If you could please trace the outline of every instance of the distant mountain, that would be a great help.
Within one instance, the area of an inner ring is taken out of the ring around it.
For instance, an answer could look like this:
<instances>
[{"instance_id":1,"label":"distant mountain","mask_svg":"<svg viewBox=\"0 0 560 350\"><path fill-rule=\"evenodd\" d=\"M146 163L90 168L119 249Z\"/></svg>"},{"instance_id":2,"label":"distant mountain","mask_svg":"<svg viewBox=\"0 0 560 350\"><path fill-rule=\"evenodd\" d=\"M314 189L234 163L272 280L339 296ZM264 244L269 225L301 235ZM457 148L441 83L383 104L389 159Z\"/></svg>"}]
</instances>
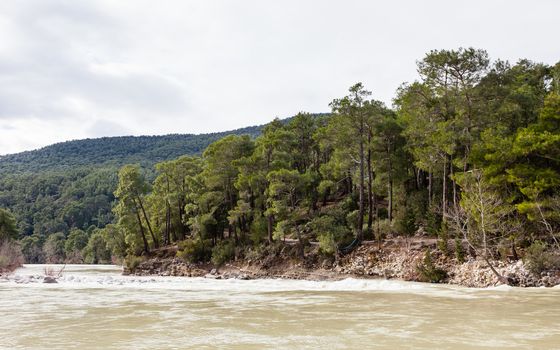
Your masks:
<instances>
[{"instance_id":1,"label":"distant mountain","mask_svg":"<svg viewBox=\"0 0 560 350\"><path fill-rule=\"evenodd\" d=\"M224 132L194 135L195 134L174 134L159 136L134 136L108 137L70 141L55 144L36 150L0 156L0 175L5 174L31 173L57 171L63 171L82 166L105 167L113 167L131 163L136 163L149 167L158 162L176 158L182 155L193 155L200 154L211 143L227 135L233 134L240 135L246 134L255 137L259 135L264 126L252 126Z\"/></svg>"},{"instance_id":2,"label":"distant mountain","mask_svg":"<svg viewBox=\"0 0 560 350\"><path fill-rule=\"evenodd\" d=\"M114 220L112 209L115 198L113 193L116 187L118 169L124 164L141 164L143 175L150 181L156 176L154 165L159 162L178 158L183 155L200 155L208 145L217 140L231 134L257 137L261 132L264 125L247 127L224 132L195 135L191 134L176 134L160 136L133 136L109 137L71 141L54 144L37 150L2 156L0 158L0 208L7 208L15 214L21 236L38 234L41 240L54 233L61 232L68 236L70 230L77 228L90 230L94 227L103 227ZM282 120L288 122L290 118Z\"/></svg>"},{"instance_id":3,"label":"distant mountain","mask_svg":"<svg viewBox=\"0 0 560 350\"><path fill-rule=\"evenodd\" d=\"M92 227L101 227L113 221L112 206L115 199L113 193L117 183L117 174L119 167L125 164L140 164L146 177L151 180L155 175L154 164L162 161L174 159L184 155L200 155L210 143L230 134L258 136L264 126L253 126L225 132L195 135L191 134L182 135L109 137L71 141L54 144L37 150L8 155L0 157L0 208L7 208L15 214L21 236L28 236L35 232L43 238L58 231L67 235L72 228L88 229Z\"/></svg>"}]
</instances>

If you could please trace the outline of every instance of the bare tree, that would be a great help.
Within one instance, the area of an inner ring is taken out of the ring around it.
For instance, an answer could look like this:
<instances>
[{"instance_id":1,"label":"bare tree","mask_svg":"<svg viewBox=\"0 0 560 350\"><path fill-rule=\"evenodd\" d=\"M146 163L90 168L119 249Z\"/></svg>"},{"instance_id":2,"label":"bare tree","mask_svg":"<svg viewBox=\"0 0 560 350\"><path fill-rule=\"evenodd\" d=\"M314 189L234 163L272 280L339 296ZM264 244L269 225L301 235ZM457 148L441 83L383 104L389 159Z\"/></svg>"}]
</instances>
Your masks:
<instances>
[{"instance_id":1,"label":"bare tree","mask_svg":"<svg viewBox=\"0 0 560 350\"><path fill-rule=\"evenodd\" d=\"M557 233L556 233L553 225L549 219L548 215L543 209L541 203L538 198L535 202L535 206L538 212L539 216L538 220L544 227L547 232L551 237L554 242L556 248L560 251L560 244L557 237L556 238ZM560 197L556 196L551 199L550 208L552 213L560 213Z\"/></svg>"},{"instance_id":2,"label":"bare tree","mask_svg":"<svg viewBox=\"0 0 560 350\"><path fill-rule=\"evenodd\" d=\"M460 180L462 188L462 197L459 205L449 209L445 216L451 228L462 235L474 252L483 259L501 283L509 284L508 280L498 272L491 262L492 256L492 247L503 238L504 234L508 232L508 217L511 212L511 207L503 202L503 200L493 191L491 187L483 178L482 172L478 170L473 170L464 174Z\"/></svg>"}]
</instances>

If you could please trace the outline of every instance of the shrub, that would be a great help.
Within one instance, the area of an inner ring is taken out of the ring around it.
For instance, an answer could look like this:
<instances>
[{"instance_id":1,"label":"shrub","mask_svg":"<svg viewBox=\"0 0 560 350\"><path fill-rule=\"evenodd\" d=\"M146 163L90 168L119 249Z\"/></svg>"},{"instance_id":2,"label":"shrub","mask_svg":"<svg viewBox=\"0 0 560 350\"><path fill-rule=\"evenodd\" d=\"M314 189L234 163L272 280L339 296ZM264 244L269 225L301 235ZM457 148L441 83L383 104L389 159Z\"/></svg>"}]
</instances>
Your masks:
<instances>
[{"instance_id":1,"label":"shrub","mask_svg":"<svg viewBox=\"0 0 560 350\"><path fill-rule=\"evenodd\" d=\"M441 214L438 213L435 205L432 205L429 209L427 215L427 225L426 229L429 234L435 236L437 235L441 228L442 219Z\"/></svg>"},{"instance_id":2,"label":"shrub","mask_svg":"<svg viewBox=\"0 0 560 350\"><path fill-rule=\"evenodd\" d=\"M235 258L235 243L229 240L225 240L218 243L212 250L212 255L211 260L214 265L219 266Z\"/></svg>"},{"instance_id":3,"label":"shrub","mask_svg":"<svg viewBox=\"0 0 560 350\"><path fill-rule=\"evenodd\" d=\"M77 263L81 262L82 258L81 252L86 246L88 242L88 234L82 230L76 229L72 229L69 234L64 244L64 251L67 259L73 262Z\"/></svg>"},{"instance_id":4,"label":"shrub","mask_svg":"<svg viewBox=\"0 0 560 350\"><path fill-rule=\"evenodd\" d=\"M355 210L350 212L346 215L346 221L351 229L353 230L357 230L359 221L359 210Z\"/></svg>"},{"instance_id":5,"label":"shrub","mask_svg":"<svg viewBox=\"0 0 560 350\"><path fill-rule=\"evenodd\" d=\"M335 188L336 184L333 181L329 180L324 180L319 183L319 185L317 189L318 194L324 203L325 202L326 202L331 193L335 192Z\"/></svg>"},{"instance_id":6,"label":"shrub","mask_svg":"<svg viewBox=\"0 0 560 350\"><path fill-rule=\"evenodd\" d=\"M334 254L337 249L337 245L347 240L350 235L351 237L349 230L344 226L337 222L335 217L328 215L324 215L315 218L309 223L313 231L317 236L319 243L319 248L322 253L330 255Z\"/></svg>"},{"instance_id":7,"label":"shrub","mask_svg":"<svg viewBox=\"0 0 560 350\"><path fill-rule=\"evenodd\" d=\"M268 230L266 218L260 215L258 215L253 221L250 226L250 238L254 245L258 245L262 242L267 238L267 230Z\"/></svg>"},{"instance_id":8,"label":"shrub","mask_svg":"<svg viewBox=\"0 0 560 350\"><path fill-rule=\"evenodd\" d=\"M377 240L381 240L386 237L389 236L396 234L396 231L391 222L387 219L382 219L374 223L374 227L375 237Z\"/></svg>"},{"instance_id":9,"label":"shrub","mask_svg":"<svg viewBox=\"0 0 560 350\"><path fill-rule=\"evenodd\" d=\"M55 263L55 264L64 262L65 258L64 246L65 242L65 238L64 233L60 232L51 235L47 238L43 246L43 252L47 263Z\"/></svg>"},{"instance_id":10,"label":"shrub","mask_svg":"<svg viewBox=\"0 0 560 350\"><path fill-rule=\"evenodd\" d=\"M125 260L125 264L130 271L133 272L134 272L139 265L145 260L144 257L138 256L130 255L128 256L127 256Z\"/></svg>"},{"instance_id":11,"label":"shrub","mask_svg":"<svg viewBox=\"0 0 560 350\"><path fill-rule=\"evenodd\" d=\"M82 254L86 263L95 264L111 263L111 252L108 248L103 234L101 230L96 230L91 236L82 252Z\"/></svg>"},{"instance_id":12,"label":"shrub","mask_svg":"<svg viewBox=\"0 0 560 350\"><path fill-rule=\"evenodd\" d=\"M186 261L194 263L201 262L206 262L210 260L212 255L211 240L203 240L199 238L194 239L189 239L179 243L179 249L176 255Z\"/></svg>"},{"instance_id":13,"label":"shrub","mask_svg":"<svg viewBox=\"0 0 560 350\"><path fill-rule=\"evenodd\" d=\"M547 244L541 241L536 241L528 248L524 257L524 261L530 271L534 274L539 275L543 272L549 270L560 269L560 257L547 250Z\"/></svg>"},{"instance_id":14,"label":"shrub","mask_svg":"<svg viewBox=\"0 0 560 350\"><path fill-rule=\"evenodd\" d=\"M398 213L396 220L396 226L399 232L407 236L411 236L415 234L417 229L416 220L416 216L414 210L408 206Z\"/></svg>"},{"instance_id":15,"label":"shrub","mask_svg":"<svg viewBox=\"0 0 560 350\"><path fill-rule=\"evenodd\" d=\"M455 240L455 256L457 260L459 263L463 263L465 260L465 252L463 248L462 241L459 237L456 237Z\"/></svg>"},{"instance_id":16,"label":"shrub","mask_svg":"<svg viewBox=\"0 0 560 350\"><path fill-rule=\"evenodd\" d=\"M4 240L0 242L0 272L5 271L10 272L22 265L24 261L20 246L16 243L10 240Z\"/></svg>"},{"instance_id":17,"label":"shrub","mask_svg":"<svg viewBox=\"0 0 560 350\"><path fill-rule=\"evenodd\" d=\"M20 240L21 249L26 263L36 264L37 263L41 263L44 261L43 257L43 253L42 246L44 241L43 237L37 234L30 235L32 236L27 236Z\"/></svg>"},{"instance_id":18,"label":"shrub","mask_svg":"<svg viewBox=\"0 0 560 350\"><path fill-rule=\"evenodd\" d=\"M448 243L449 237L449 232L447 223L444 219L441 224L441 228L438 234L437 246L439 250L447 256L449 255Z\"/></svg>"},{"instance_id":19,"label":"shrub","mask_svg":"<svg viewBox=\"0 0 560 350\"><path fill-rule=\"evenodd\" d=\"M419 280L423 282L438 283L442 282L447 276L447 272L446 271L435 266L433 262L432 257L430 250L427 250L424 257L423 261L417 266L417 270L419 274Z\"/></svg>"}]
</instances>

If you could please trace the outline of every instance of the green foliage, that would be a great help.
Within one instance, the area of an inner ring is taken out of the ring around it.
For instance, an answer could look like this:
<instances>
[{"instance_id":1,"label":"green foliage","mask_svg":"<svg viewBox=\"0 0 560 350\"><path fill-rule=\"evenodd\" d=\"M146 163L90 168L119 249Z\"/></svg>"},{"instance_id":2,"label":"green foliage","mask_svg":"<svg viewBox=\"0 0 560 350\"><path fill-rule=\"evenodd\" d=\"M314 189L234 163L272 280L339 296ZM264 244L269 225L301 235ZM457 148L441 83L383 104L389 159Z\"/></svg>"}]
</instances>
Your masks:
<instances>
[{"instance_id":1,"label":"green foliage","mask_svg":"<svg viewBox=\"0 0 560 350\"><path fill-rule=\"evenodd\" d=\"M312 230L316 235L319 242L319 247L321 252L328 255L333 255L337 250L338 245L347 241L350 236L351 238L350 232L345 226L343 222L340 222L340 219L327 214L314 218L310 223Z\"/></svg>"},{"instance_id":2,"label":"green foliage","mask_svg":"<svg viewBox=\"0 0 560 350\"><path fill-rule=\"evenodd\" d=\"M442 218L440 214L436 212L436 208L433 206L431 206L428 211L427 216L427 225L426 229L429 234L435 236L437 236L440 230L442 223Z\"/></svg>"},{"instance_id":3,"label":"green foliage","mask_svg":"<svg viewBox=\"0 0 560 350\"><path fill-rule=\"evenodd\" d=\"M49 146L39 150L4 156L0 157L0 207L8 207L17 219L19 233L24 237L34 235L47 236L61 231L66 235L74 228L83 230L92 225L101 228L115 221L111 208L115 199L113 193L117 186L117 174L119 167L125 164L140 164L152 180L154 172L150 167L159 162L174 159L185 154L190 155L199 155L211 143L229 134L245 134L255 138L261 132L262 126L255 126L226 132L201 135L181 135L122 137L110 137L66 142ZM34 257L28 256L26 261L43 262L42 254L37 253L37 249L32 249L38 254ZM174 225L180 222L178 216L173 212Z\"/></svg>"},{"instance_id":4,"label":"green foliage","mask_svg":"<svg viewBox=\"0 0 560 350\"><path fill-rule=\"evenodd\" d=\"M160 136L131 136L109 137L94 139L89 139L59 143L35 151L25 152L4 156L0 160L0 174L54 171L66 171L71 168L82 166L110 167L115 168L127 164L141 164L145 167L150 167L159 162L177 158L183 155L199 155L211 143L231 134L240 135L248 135L255 137L260 134L263 126L253 126L225 132L197 135L187 134L181 135L175 134Z\"/></svg>"},{"instance_id":5,"label":"green foliage","mask_svg":"<svg viewBox=\"0 0 560 350\"><path fill-rule=\"evenodd\" d=\"M560 217L557 200L549 200L560 192L560 139L560 95L552 93L546 97L543 108L536 123L531 124L527 128L519 129L513 143L511 153L516 159L515 163L506 169L508 181L514 184L523 196L523 201L517 204L517 209L531 220L540 220L554 227L554 231L560 229Z\"/></svg>"},{"instance_id":6,"label":"green foliage","mask_svg":"<svg viewBox=\"0 0 560 350\"><path fill-rule=\"evenodd\" d=\"M266 220L263 216L259 215L257 215L255 219L252 222L250 228L250 235L251 241L255 244L253 245L258 245L260 244L265 240L267 231L267 224Z\"/></svg>"},{"instance_id":7,"label":"green foliage","mask_svg":"<svg viewBox=\"0 0 560 350\"><path fill-rule=\"evenodd\" d=\"M419 280L424 282L437 283L441 283L447 277L447 273L444 269L439 268L434 264L431 252L427 250L424 257L422 262L417 267L417 271L419 274Z\"/></svg>"},{"instance_id":8,"label":"green foliage","mask_svg":"<svg viewBox=\"0 0 560 350\"><path fill-rule=\"evenodd\" d=\"M40 263L44 261L43 249L44 237L37 235L30 236L26 236L20 241L21 249L24 259L26 263L35 264Z\"/></svg>"},{"instance_id":9,"label":"green foliage","mask_svg":"<svg viewBox=\"0 0 560 350\"><path fill-rule=\"evenodd\" d=\"M141 263L145 261L145 257L139 256L130 255L126 257L125 262L126 267L132 272L134 272Z\"/></svg>"},{"instance_id":10,"label":"green foliage","mask_svg":"<svg viewBox=\"0 0 560 350\"><path fill-rule=\"evenodd\" d=\"M194 239L188 239L179 243L179 249L177 253L178 257L186 261L194 263L211 261L212 253L212 248L210 240L203 240L199 238Z\"/></svg>"},{"instance_id":11,"label":"green foliage","mask_svg":"<svg viewBox=\"0 0 560 350\"><path fill-rule=\"evenodd\" d=\"M0 242L17 238L18 231L16 225L16 220L12 213L5 209L0 208Z\"/></svg>"},{"instance_id":12,"label":"green foliage","mask_svg":"<svg viewBox=\"0 0 560 350\"><path fill-rule=\"evenodd\" d=\"M454 241L455 245L455 257L459 263L463 263L465 260L465 252L462 244L462 240L458 237L456 237Z\"/></svg>"},{"instance_id":13,"label":"green foliage","mask_svg":"<svg viewBox=\"0 0 560 350\"><path fill-rule=\"evenodd\" d=\"M0 207L11 210L0 209L0 241L21 237L21 249L28 262L78 261L85 255L87 262L108 261L108 250L114 259L149 254L152 249L190 239L180 244L180 255L189 261L209 261L213 243L217 261L224 262L239 245L246 244L249 236L254 245L297 236L299 256L303 257L305 243L316 236L322 252L330 254L353 233L357 239L413 234L421 226L440 241L439 248L449 254L442 242L462 236L485 257L491 257L501 241L509 239L530 242L545 237L557 246L560 229L560 162L560 125L559 68L522 60L513 65L503 61L491 62L484 50L461 48L454 50L433 50L418 62L419 80L401 87L395 99L395 110L371 98L371 93L360 83L351 86L347 95L332 101L330 115L313 115L303 112L286 121L275 120L264 127L253 127L226 133L148 137L126 137L66 142L39 150L0 157ZM462 242L455 242L457 260L463 260Z\"/></svg>"},{"instance_id":14,"label":"green foliage","mask_svg":"<svg viewBox=\"0 0 560 350\"><path fill-rule=\"evenodd\" d=\"M489 256L492 248L506 236L509 229L509 223L508 216L511 215L512 208L504 202L502 198L486 180L481 171L474 170L459 177L458 182L464 190L461 197L460 206L462 213L462 220L468 224L466 233L467 238L472 246L479 248L483 257Z\"/></svg>"},{"instance_id":15,"label":"green foliage","mask_svg":"<svg viewBox=\"0 0 560 350\"><path fill-rule=\"evenodd\" d=\"M416 216L414 211L410 206L405 206L403 211L401 209L402 214L398 215L396 219L396 227L398 232L406 236L413 236L417 229Z\"/></svg>"},{"instance_id":16,"label":"green foliage","mask_svg":"<svg viewBox=\"0 0 560 350\"><path fill-rule=\"evenodd\" d=\"M65 237L63 233L59 232L51 235L47 238L43 246L43 252L46 263L53 263L57 264L59 263L63 263L65 259Z\"/></svg>"},{"instance_id":17,"label":"green foliage","mask_svg":"<svg viewBox=\"0 0 560 350\"><path fill-rule=\"evenodd\" d=\"M64 247L65 256L73 262L81 262L83 259L82 255L82 251L88 243L89 238L86 232L78 229L73 229L65 240Z\"/></svg>"},{"instance_id":18,"label":"green foliage","mask_svg":"<svg viewBox=\"0 0 560 350\"><path fill-rule=\"evenodd\" d=\"M374 223L374 231L376 240L381 240L387 237L393 236L399 233L397 231L395 228L393 223L392 223L387 219L380 219Z\"/></svg>"},{"instance_id":19,"label":"green foliage","mask_svg":"<svg viewBox=\"0 0 560 350\"><path fill-rule=\"evenodd\" d=\"M449 255L448 240L449 242L449 230L447 222L444 220L441 225L441 228L438 235L438 239L437 246L440 251L445 255Z\"/></svg>"},{"instance_id":20,"label":"green foliage","mask_svg":"<svg viewBox=\"0 0 560 350\"><path fill-rule=\"evenodd\" d=\"M536 275L540 275L544 271L556 270L560 269L560 256L556 254L549 250L548 246L545 242L539 241L535 241L527 250L525 255L524 260L529 270Z\"/></svg>"},{"instance_id":21,"label":"green foliage","mask_svg":"<svg viewBox=\"0 0 560 350\"><path fill-rule=\"evenodd\" d=\"M328 200L329 196L336 190L335 185L335 183L331 180L324 180L319 183L319 185L317 189L319 195L324 201Z\"/></svg>"},{"instance_id":22,"label":"green foliage","mask_svg":"<svg viewBox=\"0 0 560 350\"><path fill-rule=\"evenodd\" d=\"M96 230L89 238L88 242L83 251L84 262L91 264L106 264L111 263L111 251L108 247L102 230Z\"/></svg>"},{"instance_id":23,"label":"green foliage","mask_svg":"<svg viewBox=\"0 0 560 350\"><path fill-rule=\"evenodd\" d=\"M215 245L212 249L212 255L211 260L214 265L219 266L235 258L235 244L233 241L225 240Z\"/></svg>"},{"instance_id":24,"label":"green foliage","mask_svg":"<svg viewBox=\"0 0 560 350\"><path fill-rule=\"evenodd\" d=\"M103 238L106 243L106 248L110 251L112 256L119 260L125 258L130 250L128 243L126 241L125 230L120 227L116 225L110 224L104 228L99 230L103 236Z\"/></svg>"},{"instance_id":25,"label":"green foliage","mask_svg":"<svg viewBox=\"0 0 560 350\"><path fill-rule=\"evenodd\" d=\"M346 221L351 229L355 232L357 229L358 231L359 221L359 210L355 210L348 212L346 216Z\"/></svg>"},{"instance_id":26,"label":"green foliage","mask_svg":"<svg viewBox=\"0 0 560 350\"><path fill-rule=\"evenodd\" d=\"M145 207L146 195L150 189L142 174L139 166L131 165L125 165L119 171L119 179L117 188L115 191L115 197L119 200L113 210L119 218L118 224L125 233L125 240L136 255L141 248L146 254L150 250L149 241L150 237L154 248L158 248L158 240L154 234L150 220Z\"/></svg>"}]
</instances>

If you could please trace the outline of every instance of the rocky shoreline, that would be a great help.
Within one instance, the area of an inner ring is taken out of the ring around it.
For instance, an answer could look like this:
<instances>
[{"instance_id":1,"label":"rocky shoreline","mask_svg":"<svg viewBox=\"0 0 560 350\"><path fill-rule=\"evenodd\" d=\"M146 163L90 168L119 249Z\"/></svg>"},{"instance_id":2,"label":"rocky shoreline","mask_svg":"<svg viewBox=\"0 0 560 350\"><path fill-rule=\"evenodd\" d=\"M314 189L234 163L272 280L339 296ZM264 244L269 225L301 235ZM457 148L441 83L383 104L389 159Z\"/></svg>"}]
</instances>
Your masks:
<instances>
[{"instance_id":1,"label":"rocky shoreline","mask_svg":"<svg viewBox=\"0 0 560 350\"><path fill-rule=\"evenodd\" d=\"M426 249L430 249L434 268L444 272L444 277L438 282L470 287L483 288L502 284L484 261L471 257L460 263L455 258L447 256L427 245L411 246L402 242L392 243L362 245L349 254L338 258L326 257L318 253L317 247L308 247L304 260L297 257L297 247L286 245L278 250L272 255L270 251L259 254L247 254L235 260L218 267L209 263L199 264L188 263L176 257L152 257L138 264L133 271L125 268L125 274L146 275L203 277L217 279L236 278L240 279L273 278L316 280L339 280L347 278L370 278L395 279L409 281L427 282L418 267L424 263ZM560 284L560 272L548 272L537 276L530 271L521 259L516 261L492 261L492 264L499 273L507 279L510 285L522 287L551 287Z\"/></svg>"}]
</instances>

